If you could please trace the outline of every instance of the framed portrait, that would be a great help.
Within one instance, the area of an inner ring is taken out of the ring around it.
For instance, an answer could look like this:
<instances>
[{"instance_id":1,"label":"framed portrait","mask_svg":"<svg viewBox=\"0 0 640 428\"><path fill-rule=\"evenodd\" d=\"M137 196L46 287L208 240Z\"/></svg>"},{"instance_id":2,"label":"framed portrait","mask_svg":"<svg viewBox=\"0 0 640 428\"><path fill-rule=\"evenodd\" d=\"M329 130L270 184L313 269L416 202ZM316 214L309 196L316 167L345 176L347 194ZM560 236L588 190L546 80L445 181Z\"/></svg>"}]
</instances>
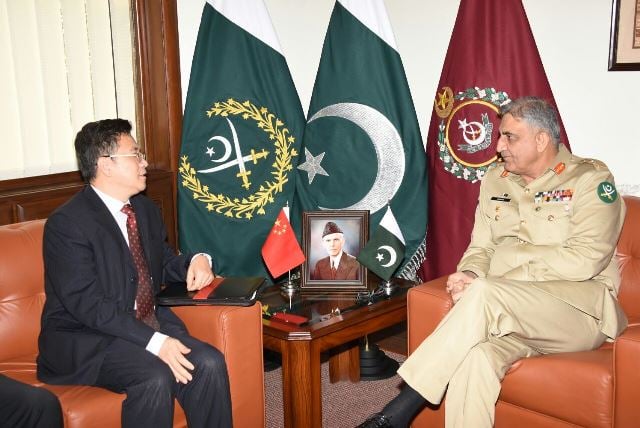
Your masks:
<instances>
[{"instance_id":1,"label":"framed portrait","mask_svg":"<svg viewBox=\"0 0 640 428\"><path fill-rule=\"evenodd\" d=\"M306 259L303 265L300 286L302 290L362 291L367 289L367 269L358 262L356 258L368 240L369 222L369 212L358 210L325 210L317 211L303 212L302 244Z\"/></svg>"},{"instance_id":2,"label":"framed portrait","mask_svg":"<svg viewBox=\"0 0 640 428\"><path fill-rule=\"evenodd\" d=\"M640 0L613 0L612 7L611 30L610 39L609 58L608 71L631 70L640 70Z\"/></svg>"}]
</instances>

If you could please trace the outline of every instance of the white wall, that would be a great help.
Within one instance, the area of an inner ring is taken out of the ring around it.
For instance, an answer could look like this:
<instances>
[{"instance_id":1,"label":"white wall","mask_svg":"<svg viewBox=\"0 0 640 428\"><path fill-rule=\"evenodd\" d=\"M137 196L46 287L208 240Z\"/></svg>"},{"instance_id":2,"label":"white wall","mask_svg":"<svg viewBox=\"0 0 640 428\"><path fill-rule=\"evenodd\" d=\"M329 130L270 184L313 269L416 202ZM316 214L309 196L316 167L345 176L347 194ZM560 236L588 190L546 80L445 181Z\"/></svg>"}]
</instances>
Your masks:
<instances>
[{"instance_id":1,"label":"white wall","mask_svg":"<svg viewBox=\"0 0 640 428\"><path fill-rule=\"evenodd\" d=\"M640 162L640 71L607 72L611 0L523 0L531 27L574 152L580 156L597 158L607 163L614 174L622 192L640 194L640 173L636 164ZM385 0L412 93L423 137L426 139L432 104L459 4L458 0ZM288 63L304 109L308 107L325 34L334 0L265 0ZM178 0L183 100L186 95L191 61L204 0Z\"/></svg>"}]
</instances>

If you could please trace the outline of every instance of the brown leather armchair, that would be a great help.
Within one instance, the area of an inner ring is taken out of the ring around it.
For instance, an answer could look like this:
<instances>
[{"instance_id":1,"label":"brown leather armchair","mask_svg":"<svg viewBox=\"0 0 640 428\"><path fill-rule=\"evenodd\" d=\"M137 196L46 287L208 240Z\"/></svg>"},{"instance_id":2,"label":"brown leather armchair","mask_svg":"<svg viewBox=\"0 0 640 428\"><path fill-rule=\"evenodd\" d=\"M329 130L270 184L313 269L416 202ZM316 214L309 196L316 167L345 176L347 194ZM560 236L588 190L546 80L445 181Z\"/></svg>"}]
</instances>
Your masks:
<instances>
[{"instance_id":1,"label":"brown leather armchair","mask_svg":"<svg viewBox=\"0 0 640 428\"><path fill-rule=\"evenodd\" d=\"M62 407L65 426L81 428L92 427L120 427L121 403L125 396L96 387L47 385L37 380L35 359L38 352L37 340L40 329L40 318L44 300L44 273L42 255L42 240L44 219L22 223L0 226L0 373L25 383L46 388L58 396ZM192 335L214 345L225 355L230 381L233 421L235 427L265 427L265 408L262 351L262 325L260 304L249 307L223 306L199 306L175 308L175 312L182 318ZM186 418L177 402L173 426L186 427Z\"/></svg>"},{"instance_id":2,"label":"brown leather armchair","mask_svg":"<svg viewBox=\"0 0 640 428\"><path fill-rule=\"evenodd\" d=\"M502 383L502 389L496 405L495 428L524 427L606 427L627 428L640 426L640 197L625 197L627 212L621 236L617 248L621 268L622 282L619 293L619 300L629 320L629 326L613 344L606 343L598 349L591 351L547 355L520 360L511 367ZM408 295L408 345L410 353L431 333L452 305L449 295L445 290L446 277L442 277L411 289ZM421 412L411 425L415 428L444 426L444 405L434 409L428 408Z\"/></svg>"}]
</instances>

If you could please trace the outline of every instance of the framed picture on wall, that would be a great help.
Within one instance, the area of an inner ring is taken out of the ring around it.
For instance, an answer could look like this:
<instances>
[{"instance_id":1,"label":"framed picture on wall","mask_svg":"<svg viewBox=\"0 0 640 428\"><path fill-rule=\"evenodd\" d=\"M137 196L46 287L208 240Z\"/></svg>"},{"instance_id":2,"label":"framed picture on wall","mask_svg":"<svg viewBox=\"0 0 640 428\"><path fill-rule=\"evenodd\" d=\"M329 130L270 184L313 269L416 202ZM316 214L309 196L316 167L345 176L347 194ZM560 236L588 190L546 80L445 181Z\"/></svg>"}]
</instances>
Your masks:
<instances>
[{"instance_id":1,"label":"framed picture on wall","mask_svg":"<svg viewBox=\"0 0 640 428\"><path fill-rule=\"evenodd\" d=\"M633 70L640 70L640 0L613 0L612 7L611 30L610 39L609 58L608 71Z\"/></svg>"},{"instance_id":2,"label":"framed picture on wall","mask_svg":"<svg viewBox=\"0 0 640 428\"><path fill-rule=\"evenodd\" d=\"M303 213L303 229L302 244L306 259L302 267L301 290L363 291L367 289L367 270L355 259L368 240L369 220L369 212L357 210L324 210Z\"/></svg>"}]
</instances>

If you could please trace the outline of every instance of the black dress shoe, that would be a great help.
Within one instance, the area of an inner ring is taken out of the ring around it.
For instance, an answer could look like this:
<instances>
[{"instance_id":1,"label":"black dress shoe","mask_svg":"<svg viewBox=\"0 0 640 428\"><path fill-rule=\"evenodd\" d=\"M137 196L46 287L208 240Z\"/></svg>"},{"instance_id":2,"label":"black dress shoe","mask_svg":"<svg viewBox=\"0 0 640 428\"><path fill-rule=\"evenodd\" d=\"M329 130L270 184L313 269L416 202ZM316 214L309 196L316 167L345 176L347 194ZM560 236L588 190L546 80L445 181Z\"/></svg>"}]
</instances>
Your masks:
<instances>
[{"instance_id":1,"label":"black dress shoe","mask_svg":"<svg viewBox=\"0 0 640 428\"><path fill-rule=\"evenodd\" d=\"M390 421L388 417L382 413L376 413L368 418L364 423L360 424L357 428L394 428Z\"/></svg>"}]
</instances>

